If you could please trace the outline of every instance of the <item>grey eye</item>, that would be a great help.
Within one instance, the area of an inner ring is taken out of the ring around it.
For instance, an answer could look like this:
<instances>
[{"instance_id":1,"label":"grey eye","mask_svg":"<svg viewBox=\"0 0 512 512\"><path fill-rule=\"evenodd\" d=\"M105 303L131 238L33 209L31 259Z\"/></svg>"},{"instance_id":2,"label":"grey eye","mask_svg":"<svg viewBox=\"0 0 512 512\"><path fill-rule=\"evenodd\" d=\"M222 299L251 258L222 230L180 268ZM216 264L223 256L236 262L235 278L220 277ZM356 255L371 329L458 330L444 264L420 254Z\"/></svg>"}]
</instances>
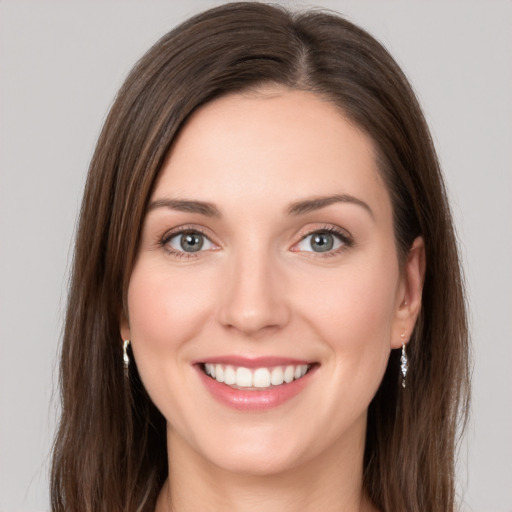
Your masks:
<instances>
[{"instance_id":1,"label":"grey eye","mask_svg":"<svg viewBox=\"0 0 512 512\"><path fill-rule=\"evenodd\" d=\"M212 244L205 235L194 231L188 231L186 232L180 233L174 236L170 239L169 244L175 251L191 253L200 251L204 249L211 249Z\"/></svg>"},{"instance_id":2,"label":"grey eye","mask_svg":"<svg viewBox=\"0 0 512 512\"><path fill-rule=\"evenodd\" d=\"M338 235L337 237L335 234L323 231L319 231L306 236L301 241L298 245L299 250L303 251L320 253L327 252L340 247L344 244Z\"/></svg>"},{"instance_id":3,"label":"grey eye","mask_svg":"<svg viewBox=\"0 0 512 512\"><path fill-rule=\"evenodd\" d=\"M316 233L311 236L310 244L313 250L317 252L325 252L331 250L334 245L334 238L332 234L328 233Z\"/></svg>"}]
</instances>

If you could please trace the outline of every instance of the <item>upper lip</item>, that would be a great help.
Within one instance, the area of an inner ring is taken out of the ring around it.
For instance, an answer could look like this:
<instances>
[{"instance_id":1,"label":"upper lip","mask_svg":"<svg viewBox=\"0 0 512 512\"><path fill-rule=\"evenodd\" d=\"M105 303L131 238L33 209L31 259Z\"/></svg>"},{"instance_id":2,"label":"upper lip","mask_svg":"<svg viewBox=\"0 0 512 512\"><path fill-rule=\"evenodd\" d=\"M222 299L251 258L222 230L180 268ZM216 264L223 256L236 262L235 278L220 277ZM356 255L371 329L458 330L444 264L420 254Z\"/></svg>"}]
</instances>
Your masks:
<instances>
[{"instance_id":1,"label":"upper lip","mask_svg":"<svg viewBox=\"0 0 512 512\"><path fill-rule=\"evenodd\" d=\"M275 356L255 357L251 357L251 358L233 355L227 355L225 356L220 356L210 357L192 362L195 364L222 364L255 369L257 368L294 365L310 365L315 363L309 360Z\"/></svg>"}]
</instances>

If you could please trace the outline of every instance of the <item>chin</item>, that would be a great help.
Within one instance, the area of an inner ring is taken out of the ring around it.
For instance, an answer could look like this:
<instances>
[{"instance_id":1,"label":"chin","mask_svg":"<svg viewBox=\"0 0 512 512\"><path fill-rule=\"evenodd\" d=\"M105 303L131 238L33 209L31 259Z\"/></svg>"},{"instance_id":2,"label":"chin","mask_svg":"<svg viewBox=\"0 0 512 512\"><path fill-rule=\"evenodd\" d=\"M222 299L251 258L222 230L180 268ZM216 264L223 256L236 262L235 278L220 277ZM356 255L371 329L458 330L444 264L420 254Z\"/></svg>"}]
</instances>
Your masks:
<instances>
[{"instance_id":1,"label":"chin","mask_svg":"<svg viewBox=\"0 0 512 512\"><path fill-rule=\"evenodd\" d=\"M211 462L223 470L237 475L251 477L261 477L274 476L285 473L295 468L301 464L298 459L290 454L257 450L253 446L250 450L234 450L224 454L221 458L216 456L210 458Z\"/></svg>"},{"instance_id":2,"label":"chin","mask_svg":"<svg viewBox=\"0 0 512 512\"><path fill-rule=\"evenodd\" d=\"M307 435L300 435L299 431L290 436L290 429L277 429L268 425L262 428L251 428L245 425L241 428L229 429L221 439L211 440L203 445L204 450L196 447L197 452L205 459L215 466L229 472L241 475L252 476L272 476L292 470L310 458L314 457L313 449L318 448L318 444Z\"/></svg>"}]
</instances>

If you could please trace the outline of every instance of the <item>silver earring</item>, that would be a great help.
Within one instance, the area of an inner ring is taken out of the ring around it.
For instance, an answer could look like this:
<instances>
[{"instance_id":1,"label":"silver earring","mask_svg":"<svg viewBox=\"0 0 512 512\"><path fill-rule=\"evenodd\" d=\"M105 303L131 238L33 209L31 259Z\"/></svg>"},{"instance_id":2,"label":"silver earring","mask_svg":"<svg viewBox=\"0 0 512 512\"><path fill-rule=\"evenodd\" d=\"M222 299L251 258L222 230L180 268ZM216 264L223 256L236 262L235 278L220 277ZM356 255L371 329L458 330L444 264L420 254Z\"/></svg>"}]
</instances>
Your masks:
<instances>
[{"instance_id":1,"label":"silver earring","mask_svg":"<svg viewBox=\"0 0 512 512\"><path fill-rule=\"evenodd\" d=\"M402 345L402 351L400 360L400 364L402 376L402 387L405 388L406 386L406 377L408 369L408 360L406 352L405 342L404 341L405 335L401 333Z\"/></svg>"},{"instance_id":2,"label":"silver earring","mask_svg":"<svg viewBox=\"0 0 512 512\"><path fill-rule=\"evenodd\" d=\"M124 340L123 345L123 361L125 373L127 374L129 369L130 359L128 353L128 347L130 344L130 340Z\"/></svg>"}]
</instances>

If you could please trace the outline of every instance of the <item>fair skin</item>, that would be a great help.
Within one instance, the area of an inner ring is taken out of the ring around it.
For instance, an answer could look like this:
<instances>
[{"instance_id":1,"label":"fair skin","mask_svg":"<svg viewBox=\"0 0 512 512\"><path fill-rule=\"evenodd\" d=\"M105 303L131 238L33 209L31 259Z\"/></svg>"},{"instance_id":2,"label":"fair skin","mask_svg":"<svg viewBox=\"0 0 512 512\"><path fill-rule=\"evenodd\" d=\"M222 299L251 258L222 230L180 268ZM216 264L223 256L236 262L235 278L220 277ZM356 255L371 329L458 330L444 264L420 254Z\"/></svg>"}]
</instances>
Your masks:
<instances>
[{"instance_id":1,"label":"fair skin","mask_svg":"<svg viewBox=\"0 0 512 512\"><path fill-rule=\"evenodd\" d=\"M268 86L257 91L229 95L206 104L191 117L175 143L159 176L143 227L140 249L128 289L128 317L121 321L121 336L131 341L136 364L148 393L166 419L170 475L159 497L157 511L289 511L358 512L375 510L363 492L362 477L367 408L382 379L391 349L399 348L412 332L420 306L425 252L420 238L415 240L403 269L399 266L394 238L390 198L376 166L372 140L344 118L336 107L312 93ZM260 358L263 375L284 371L287 363L307 364L307 374L293 382L264 388L221 383L205 373L207 363L221 365L221 370Z\"/></svg>"}]
</instances>

